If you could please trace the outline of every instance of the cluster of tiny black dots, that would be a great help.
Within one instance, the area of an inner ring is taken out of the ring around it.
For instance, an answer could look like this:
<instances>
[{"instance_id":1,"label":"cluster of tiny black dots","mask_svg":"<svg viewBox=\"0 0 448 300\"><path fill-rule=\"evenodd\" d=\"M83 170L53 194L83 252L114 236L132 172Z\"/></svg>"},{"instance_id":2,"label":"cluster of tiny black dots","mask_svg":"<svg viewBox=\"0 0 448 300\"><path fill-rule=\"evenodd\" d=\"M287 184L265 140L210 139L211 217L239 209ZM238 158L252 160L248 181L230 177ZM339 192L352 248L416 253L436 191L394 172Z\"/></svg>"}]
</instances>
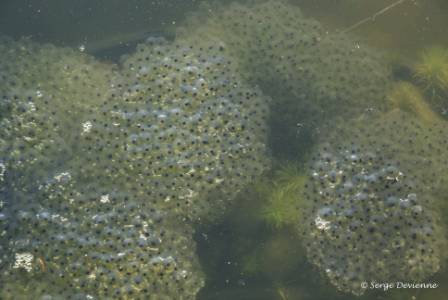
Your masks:
<instances>
[{"instance_id":1,"label":"cluster of tiny black dots","mask_svg":"<svg viewBox=\"0 0 448 300\"><path fill-rule=\"evenodd\" d=\"M395 113L363 123L344 120L370 112L385 112L388 108L385 99L390 73L375 53L344 34L328 34L317 21L304 17L299 9L282 1L269 0L251 5L231 4L187 22L174 41L151 37L115 65L101 63L79 51L36 44L26 39L18 41L0 37L0 100L0 227L0 266L1 298L12 299L18 294L47 299L59 298L70 299L193 299L204 284L192 236L194 224L215 218L242 189L269 167L269 145L274 155L296 152L303 141L296 137L298 124L304 124L310 135L323 132L320 145L312 161L305 195L313 206L305 213L306 223L304 236L310 260L326 273L330 281L342 291L361 294L359 283L375 273L381 281L400 279L399 274L407 274L412 280L425 278L439 269L441 235L432 203L447 193L443 170L448 161L446 131L442 126L427 128L405 114ZM383 249L389 251L382 256L382 264L372 262ZM331 122L329 130L324 130L323 120Z\"/></svg>"},{"instance_id":2,"label":"cluster of tiny black dots","mask_svg":"<svg viewBox=\"0 0 448 300\"><path fill-rule=\"evenodd\" d=\"M443 196L439 194L443 184L444 170L441 166L448 158L446 143L446 128L441 124L424 126L407 114L399 111L393 111L381 117L377 116L361 121L341 122L332 133L322 137L323 142L313 159L309 171L309 180L306 186L306 197L312 204L304 214L306 225L302 229L310 260L323 271L332 284L342 291L359 295L365 292L361 287L361 282L404 280L422 280L438 271L444 258L443 250L446 238L440 223L441 219L437 211L436 200Z\"/></svg>"}]
</instances>

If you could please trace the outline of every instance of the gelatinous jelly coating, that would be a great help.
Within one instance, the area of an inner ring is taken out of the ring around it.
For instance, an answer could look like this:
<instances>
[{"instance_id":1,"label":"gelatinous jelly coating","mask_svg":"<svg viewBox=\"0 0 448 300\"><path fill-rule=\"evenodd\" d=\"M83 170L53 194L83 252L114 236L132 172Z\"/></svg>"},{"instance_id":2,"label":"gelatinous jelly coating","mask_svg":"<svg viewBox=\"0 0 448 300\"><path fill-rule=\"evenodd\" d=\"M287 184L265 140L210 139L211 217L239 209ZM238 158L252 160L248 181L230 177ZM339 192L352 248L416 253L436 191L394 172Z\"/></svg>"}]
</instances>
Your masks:
<instances>
[{"instance_id":1,"label":"gelatinous jelly coating","mask_svg":"<svg viewBox=\"0 0 448 300\"><path fill-rule=\"evenodd\" d=\"M310 166L306 195L309 200L309 206L304 215L307 224L302 228L309 258L339 290L359 295L365 292L361 282L417 281L423 280L438 271L444 259L443 249L446 244L446 236L441 227L437 201L446 197L439 192L445 188L447 178L444 169L448 160L446 128L443 123L425 127L411 115L396 110L383 116L339 123L332 133L323 138Z\"/></svg>"}]
</instances>

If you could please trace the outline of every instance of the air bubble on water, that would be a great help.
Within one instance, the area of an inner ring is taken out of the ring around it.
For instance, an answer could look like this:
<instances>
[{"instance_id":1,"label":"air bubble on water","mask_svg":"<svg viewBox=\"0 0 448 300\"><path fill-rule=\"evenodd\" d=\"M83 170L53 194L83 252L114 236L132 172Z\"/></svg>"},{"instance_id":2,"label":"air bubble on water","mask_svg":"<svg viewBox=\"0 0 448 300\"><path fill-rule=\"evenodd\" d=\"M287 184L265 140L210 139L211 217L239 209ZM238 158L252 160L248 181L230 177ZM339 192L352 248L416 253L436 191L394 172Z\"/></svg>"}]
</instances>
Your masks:
<instances>
[{"instance_id":1,"label":"air bubble on water","mask_svg":"<svg viewBox=\"0 0 448 300\"><path fill-rule=\"evenodd\" d=\"M331 222L324 219L319 216L317 216L314 221L316 226L318 229L326 231L330 229L331 228L330 223L331 225Z\"/></svg>"},{"instance_id":2,"label":"air bubble on water","mask_svg":"<svg viewBox=\"0 0 448 300\"><path fill-rule=\"evenodd\" d=\"M83 123L82 124L82 134L85 134L90 132L92 128L93 125L92 125L91 121L87 121Z\"/></svg>"},{"instance_id":3,"label":"air bubble on water","mask_svg":"<svg viewBox=\"0 0 448 300\"><path fill-rule=\"evenodd\" d=\"M102 195L100 198L100 202L104 204L109 203L110 203L110 201L109 194L104 194L106 195Z\"/></svg>"}]
</instances>

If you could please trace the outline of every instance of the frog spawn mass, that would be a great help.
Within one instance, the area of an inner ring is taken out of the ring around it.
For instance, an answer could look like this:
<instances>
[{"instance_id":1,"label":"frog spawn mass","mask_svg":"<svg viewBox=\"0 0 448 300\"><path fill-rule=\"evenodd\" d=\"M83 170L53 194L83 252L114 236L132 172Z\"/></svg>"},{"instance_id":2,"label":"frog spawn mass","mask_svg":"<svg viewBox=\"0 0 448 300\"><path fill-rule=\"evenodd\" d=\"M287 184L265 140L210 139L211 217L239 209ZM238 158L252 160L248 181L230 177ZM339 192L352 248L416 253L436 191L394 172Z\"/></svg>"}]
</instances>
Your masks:
<instances>
[{"instance_id":1,"label":"frog spawn mass","mask_svg":"<svg viewBox=\"0 0 448 300\"><path fill-rule=\"evenodd\" d=\"M110 74L113 74L113 67L109 65L98 62L91 57L84 55L80 55L78 51L70 49L61 49L51 45L39 45L25 39L16 42L6 38L0 38L0 74L2 82L0 86L1 108L0 120L1 124L1 159L5 167L3 174L9 173L10 184L20 186L23 180L38 180L46 175L41 173L56 166L72 157L76 149L84 118L97 106L108 91ZM12 180L12 176L19 176Z\"/></svg>"},{"instance_id":2,"label":"frog spawn mass","mask_svg":"<svg viewBox=\"0 0 448 300\"><path fill-rule=\"evenodd\" d=\"M10 211L14 213L14 219L8 229L11 266L2 272L2 298L11 299L18 297L41 299L172 299L177 295L182 295L183 299L194 299L197 292L203 284L203 280L195 253L191 224L175 221L153 207L147 199L135 192L125 190L116 186L98 186L85 181L74 173L65 172L57 174L32 195L15 196Z\"/></svg>"},{"instance_id":3,"label":"frog spawn mass","mask_svg":"<svg viewBox=\"0 0 448 300\"><path fill-rule=\"evenodd\" d=\"M204 283L195 252L192 227L194 223L220 214L227 203L244 185L262 172L268 161L265 155L265 137L268 99L256 89L245 86L219 48L197 49L188 45L172 45L159 41L142 45L118 67L94 68L95 64L77 80L70 76L64 77L65 71L91 58L72 50L36 45L27 41L9 42L4 48L33 48L32 55L25 54L16 60L17 52L6 50L4 78L11 78L7 72L18 69L15 63L33 66L17 76L13 82L6 80L2 85L3 104L6 108L2 113L2 154L2 194L9 200L2 204L2 274L2 298L11 299L17 296L63 299L105 298L152 299L193 299ZM43 77L55 52L60 60L49 78ZM64 110L64 101L74 101L81 106ZM99 77L105 85L96 86ZM36 98L27 94L38 93Z\"/></svg>"},{"instance_id":4,"label":"frog spawn mass","mask_svg":"<svg viewBox=\"0 0 448 300\"><path fill-rule=\"evenodd\" d=\"M194 222L213 219L243 186L262 173L270 161L266 156L267 131L271 130L271 139L283 127L285 140L269 142L275 152L295 141L296 124L301 121L319 127L322 120L332 120L336 115L347 119L367 112L388 110L385 96L390 74L375 53L344 34L330 35L314 20L305 18L299 9L282 1L264 1L248 6L233 4L205 14L202 22L189 21L172 42L151 39L121 61L119 67L103 64L73 50L37 45L27 41L1 41L1 145L2 203L0 215L2 254L0 282L5 284L1 297L9 299L18 293L46 298L109 298L192 299L204 284L191 235ZM386 245L385 249L395 253L403 250L402 243L414 247L405 254L411 258L400 267L403 273L419 280L437 271L441 257L437 243L442 240L432 209L432 200L443 196L441 178L427 176L428 168L412 168L412 159L423 143L411 143L408 148L397 148L397 139L385 139L385 134L394 130L391 120L387 131L360 125L354 121L325 131L343 133L356 145L354 154L363 159L344 167L345 150L352 151L352 144L337 146L336 137L319 161L341 163L337 170L352 174L354 187L345 194L336 175L333 183L326 174L334 165L319 167L321 179L311 178L307 195L313 205L304 235L311 261L343 292L362 294L355 282L372 270L394 279L398 274L387 259L379 260L375 268L366 263L378 257L368 247L371 241L363 235L356 244L338 244L339 229L350 228L349 218L359 218L357 230L369 230L361 213L363 207L397 217L399 221L411 223L399 238L383 230L380 219L375 223L374 236ZM388 176L404 186L391 195L410 206L402 208L380 204ZM375 194L345 219L340 211L364 186ZM373 150L372 165L364 166L371 143L377 145L388 140L388 147ZM371 131L369 139L362 139L349 125ZM383 181L372 184L363 177L366 170ZM326 230L332 217L342 224L333 231ZM408 120L406 128L431 134ZM429 178L433 188L431 193L422 188ZM379 158L396 157L388 165ZM430 166L439 175L441 163ZM410 221L414 211L420 211L417 220ZM323 244L335 251L327 252L318 247ZM356 249L364 250L368 255L362 259ZM424 242L428 256L419 253ZM397 149L385 156L384 149ZM416 231L416 240L407 235ZM428 155L437 154L426 148ZM428 237L425 230L432 227Z\"/></svg>"},{"instance_id":5,"label":"frog spawn mass","mask_svg":"<svg viewBox=\"0 0 448 300\"><path fill-rule=\"evenodd\" d=\"M290 155L286 149L293 153L300 152L305 141L297 137L297 124L301 124L305 130L315 131L322 120L328 120L338 116L352 117L367 111L387 111L386 92L391 81L390 71L381 58L379 51L374 51L346 34L330 33L316 20L305 17L299 7L291 5L284 1L259 1L253 5L246 5L235 3L221 7L205 6L202 12L193 15L178 31L179 36L200 45L204 40L212 40L218 37L238 63L238 71L248 82L259 84L264 92L270 95L276 103L271 108L271 137L270 146L276 156Z\"/></svg>"},{"instance_id":6,"label":"frog spawn mass","mask_svg":"<svg viewBox=\"0 0 448 300\"><path fill-rule=\"evenodd\" d=\"M232 61L226 58L221 48L209 45L205 48L192 46L181 42L171 45L159 41L152 45L140 45L135 54L124 59L122 73L113 84L111 95L100 108L102 117L93 120L91 134L85 135L87 148L93 163L108 171L110 164L116 171L110 171L110 176L122 181L124 169L127 175L131 174L134 182L154 187L152 197L159 207L175 215L195 220L209 219L223 208L245 184L251 181L265 169L268 162L266 158L266 123L268 116L268 100L257 88L249 88L232 69ZM101 136L101 143L94 141Z\"/></svg>"},{"instance_id":7,"label":"frog spawn mass","mask_svg":"<svg viewBox=\"0 0 448 300\"><path fill-rule=\"evenodd\" d=\"M97 62L92 58L70 49L62 49L49 45L38 45L26 39L15 41L1 37L0 50L0 74L2 82L0 86L1 109L0 152L1 170L0 241L0 258L2 291L1 297L6 299L19 296L24 297L41 296L37 294L22 294L14 289L13 297L4 285L9 278L16 278L8 273L11 270L31 272L34 255L28 251L16 252L17 238L20 234L16 229L21 228L20 217L36 213L28 210L29 202L34 199L34 205L45 205L45 199L31 196L37 193L38 187L45 183L52 173L74 157L78 137L83 119L107 92L109 75L113 70L111 66ZM39 238L49 241L43 232ZM34 238L30 232L29 238ZM45 252L45 245L41 250Z\"/></svg>"},{"instance_id":8,"label":"frog spawn mass","mask_svg":"<svg viewBox=\"0 0 448 300\"><path fill-rule=\"evenodd\" d=\"M443 198L446 185L443 168L448 160L446 130L443 123L427 128L413 120L412 116L394 110L383 117L342 123L332 135L325 137L310 167L310 175L306 192L310 205L305 211L306 226L302 228L309 258L339 290L361 296L366 291L361 282L422 281L439 270L445 258L446 237L442 229L436 200Z\"/></svg>"}]
</instances>

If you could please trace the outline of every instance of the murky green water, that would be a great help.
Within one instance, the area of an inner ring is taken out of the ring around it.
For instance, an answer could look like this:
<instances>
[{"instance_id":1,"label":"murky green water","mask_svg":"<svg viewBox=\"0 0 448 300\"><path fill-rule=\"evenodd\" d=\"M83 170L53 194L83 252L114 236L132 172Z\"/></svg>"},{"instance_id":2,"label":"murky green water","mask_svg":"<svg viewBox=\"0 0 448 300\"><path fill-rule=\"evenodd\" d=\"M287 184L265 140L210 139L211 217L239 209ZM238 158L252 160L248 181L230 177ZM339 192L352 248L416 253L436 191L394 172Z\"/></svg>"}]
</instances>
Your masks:
<instances>
[{"instance_id":1,"label":"murky green water","mask_svg":"<svg viewBox=\"0 0 448 300\"><path fill-rule=\"evenodd\" d=\"M329 299L442 300L448 298L447 252L446 248L448 165L447 125L448 97L448 6L444 0L302 0L280 1L216 1L45 1L5 0L0 3L0 185L0 299L233 299L280 300ZM410 283L427 283L426 287L404 288Z\"/></svg>"}]
</instances>

